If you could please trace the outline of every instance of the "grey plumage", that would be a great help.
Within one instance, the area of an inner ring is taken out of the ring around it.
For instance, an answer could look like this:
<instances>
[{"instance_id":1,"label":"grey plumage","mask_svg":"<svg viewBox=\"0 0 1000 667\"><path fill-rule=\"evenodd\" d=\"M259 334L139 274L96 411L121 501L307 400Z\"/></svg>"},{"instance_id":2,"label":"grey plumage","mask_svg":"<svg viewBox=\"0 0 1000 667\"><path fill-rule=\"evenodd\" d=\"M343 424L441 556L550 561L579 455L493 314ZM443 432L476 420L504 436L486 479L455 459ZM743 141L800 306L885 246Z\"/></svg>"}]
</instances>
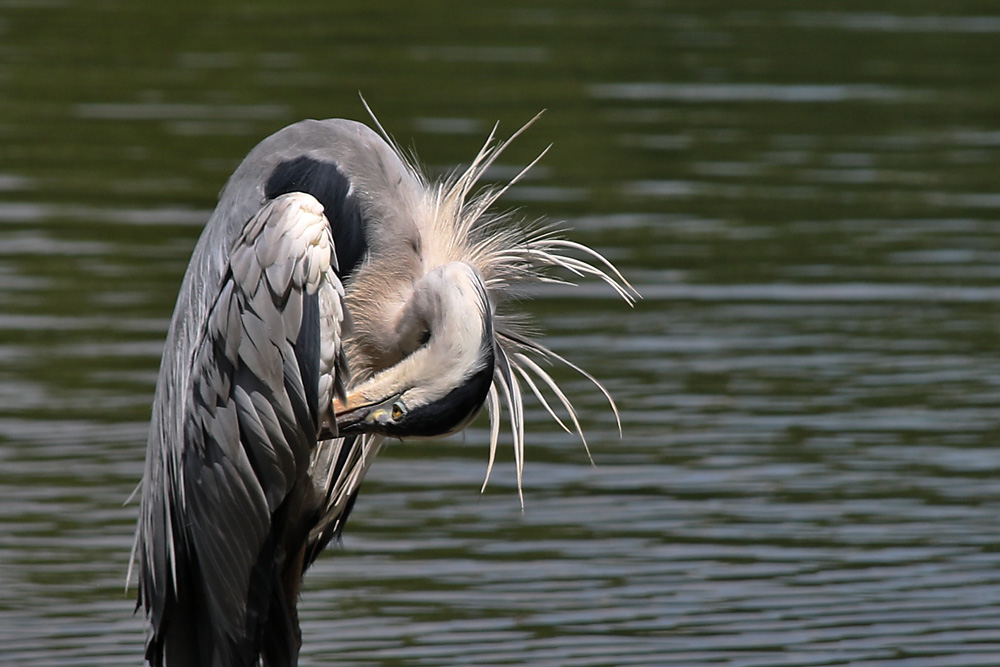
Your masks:
<instances>
[{"instance_id":1,"label":"grey plumage","mask_svg":"<svg viewBox=\"0 0 1000 667\"><path fill-rule=\"evenodd\" d=\"M503 190L471 195L472 188L505 144L493 146L491 137L468 171L440 184L429 184L388 141L357 122L329 120L299 122L269 137L252 150L228 182L192 256L169 329L153 407L134 556L139 572L139 600L149 625L146 656L153 665L256 665L259 657L269 666L295 665L299 644L296 602L301 575L327 543L341 533L364 475L386 437L441 435L464 427L485 403L491 415L490 467L499 435L500 393L510 416L519 478L523 460L524 431L521 381L566 429L540 389L553 393L579 433L579 422L567 397L534 359L562 359L518 330L506 306L521 284L557 280L546 273L549 266L604 279L630 302L634 294L614 268L595 251L547 232L526 230L486 211Z\"/></svg>"}]
</instances>

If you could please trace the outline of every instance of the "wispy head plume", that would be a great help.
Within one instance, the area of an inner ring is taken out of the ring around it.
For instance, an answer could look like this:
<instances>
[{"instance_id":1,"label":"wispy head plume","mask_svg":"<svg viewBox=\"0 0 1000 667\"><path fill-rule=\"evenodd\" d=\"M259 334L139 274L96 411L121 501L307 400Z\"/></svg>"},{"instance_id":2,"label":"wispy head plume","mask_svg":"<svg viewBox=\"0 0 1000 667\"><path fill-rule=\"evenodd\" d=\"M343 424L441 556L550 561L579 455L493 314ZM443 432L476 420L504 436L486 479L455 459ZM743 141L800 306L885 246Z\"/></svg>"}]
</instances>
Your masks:
<instances>
[{"instance_id":1,"label":"wispy head plume","mask_svg":"<svg viewBox=\"0 0 1000 667\"><path fill-rule=\"evenodd\" d=\"M506 148L542 115L541 111L506 140L497 141L495 124L479 152L466 168L429 187L430 200L425 241L435 245L431 251L438 262L463 261L475 267L483 277L494 312L494 350L496 359L493 382L485 402L490 422L489 460L483 490L490 479L501 429L502 413L506 412L512 437L519 496L523 507L522 477L525 458L524 398L526 391L534 395L556 423L568 433L576 433L591 457L575 406L545 367L559 362L589 379L607 399L621 432L620 414L608 390L591 374L544 345L525 329L523 317L510 306L532 286L540 284L574 285L573 279L595 278L604 282L631 307L640 296L611 261L587 245L562 237L563 231L553 225L526 224L511 213L495 213L491 209L500 197L523 178L548 150L549 146L504 185L479 187L480 181ZM379 130L419 178L427 182L412 160L402 153L365 105Z\"/></svg>"},{"instance_id":2,"label":"wispy head plume","mask_svg":"<svg viewBox=\"0 0 1000 667\"><path fill-rule=\"evenodd\" d=\"M496 142L496 125L478 154L466 170L446 180L437 187L438 223L453 225L448 236L461 246L461 257L453 257L473 264L482 274L495 310L495 343L496 363L493 382L486 401L490 422L490 450L484 490L493 467L500 432L501 412L506 411L513 442L519 496L523 505L522 476L525 457L524 395L528 390L562 429L578 435L590 455L576 409L543 364L561 363L577 371L593 383L607 399L621 431L620 417L613 399L604 386L589 373L550 349L524 330L521 317L508 311L510 302L524 294L526 287L544 283L572 285L575 278L596 278L608 284L631 307L640 296L614 265L597 251L581 243L563 238L559 229L551 226L527 225L504 213L491 213L490 208L539 161L548 148L503 186L485 188L474 194L474 189L485 173L512 141L539 118L538 114L505 141ZM561 407L565 414L562 418L553 404Z\"/></svg>"}]
</instances>

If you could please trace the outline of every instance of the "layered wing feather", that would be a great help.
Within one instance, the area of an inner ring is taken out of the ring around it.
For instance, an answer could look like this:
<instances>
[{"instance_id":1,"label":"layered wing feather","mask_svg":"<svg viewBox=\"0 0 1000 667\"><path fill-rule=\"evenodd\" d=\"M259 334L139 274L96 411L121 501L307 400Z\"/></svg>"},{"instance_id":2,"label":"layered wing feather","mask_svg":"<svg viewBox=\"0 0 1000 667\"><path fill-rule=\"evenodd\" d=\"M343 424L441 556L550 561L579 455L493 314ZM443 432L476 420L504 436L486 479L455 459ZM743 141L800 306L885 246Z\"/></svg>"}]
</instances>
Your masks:
<instances>
[{"instance_id":1,"label":"layered wing feather","mask_svg":"<svg viewBox=\"0 0 1000 667\"><path fill-rule=\"evenodd\" d=\"M183 397L158 396L156 401L183 400L183 443L171 443L172 451L181 453L168 460L162 479L162 513L156 515L142 539L140 595L153 629L146 650L152 663L198 660L199 664L230 665L255 663L261 629L280 579L275 558L282 547L283 516L300 511L311 486L305 481L318 434L332 423L329 412L334 392L341 391L347 368L340 347L344 320L343 288L335 270L336 259L330 229L319 202L309 194L289 193L268 201L246 224L232 248L228 264L196 344Z\"/></svg>"}]
</instances>

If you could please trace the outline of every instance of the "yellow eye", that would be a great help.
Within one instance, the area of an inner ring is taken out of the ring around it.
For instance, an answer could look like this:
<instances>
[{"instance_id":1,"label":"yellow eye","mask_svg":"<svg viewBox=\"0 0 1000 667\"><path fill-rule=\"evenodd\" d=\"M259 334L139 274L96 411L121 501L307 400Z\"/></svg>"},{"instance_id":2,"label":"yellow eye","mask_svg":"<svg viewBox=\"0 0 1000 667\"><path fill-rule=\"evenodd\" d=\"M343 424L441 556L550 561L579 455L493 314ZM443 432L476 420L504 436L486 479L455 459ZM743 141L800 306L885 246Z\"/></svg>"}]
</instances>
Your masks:
<instances>
[{"instance_id":1,"label":"yellow eye","mask_svg":"<svg viewBox=\"0 0 1000 667\"><path fill-rule=\"evenodd\" d=\"M392 407L391 413L391 417L393 421L397 421L402 418L405 412L403 406L399 403L395 403Z\"/></svg>"}]
</instances>

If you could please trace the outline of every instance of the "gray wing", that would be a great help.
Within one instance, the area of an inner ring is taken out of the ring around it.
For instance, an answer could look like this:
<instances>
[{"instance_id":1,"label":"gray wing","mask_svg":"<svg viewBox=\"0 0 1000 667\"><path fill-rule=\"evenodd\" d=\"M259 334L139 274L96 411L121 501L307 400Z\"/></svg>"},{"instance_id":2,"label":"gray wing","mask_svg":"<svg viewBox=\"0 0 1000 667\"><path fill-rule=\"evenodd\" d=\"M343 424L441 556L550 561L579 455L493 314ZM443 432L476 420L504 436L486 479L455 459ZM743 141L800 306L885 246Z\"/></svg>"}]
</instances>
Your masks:
<instances>
[{"instance_id":1,"label":"gray wing","mask_svg":"<svg viewBox=\"0 0 1000 667\"><path fill-rule=\"evenodd\" d=\"M140 598L152 626L146 656L154 663L244 664L254 658L255 627L263 623L275 576L271 569L283 536L275 534L289 513L300 512L309 487L307 476L318 433L334 423L329 414L334 391L341 391L347 368L340 347L344 299L329 224L317 199L296 191L268 201L246 224L232 247L227 267L195 343L188 373L177 373L183 387L161 382L154 405L154 430L160 424L159 438L170 438L171 405L182 405L175 420L183 431L179 442L150 442L150 457L160 457L147 467L139 541Z\"/></svg>"}]
</instances>

